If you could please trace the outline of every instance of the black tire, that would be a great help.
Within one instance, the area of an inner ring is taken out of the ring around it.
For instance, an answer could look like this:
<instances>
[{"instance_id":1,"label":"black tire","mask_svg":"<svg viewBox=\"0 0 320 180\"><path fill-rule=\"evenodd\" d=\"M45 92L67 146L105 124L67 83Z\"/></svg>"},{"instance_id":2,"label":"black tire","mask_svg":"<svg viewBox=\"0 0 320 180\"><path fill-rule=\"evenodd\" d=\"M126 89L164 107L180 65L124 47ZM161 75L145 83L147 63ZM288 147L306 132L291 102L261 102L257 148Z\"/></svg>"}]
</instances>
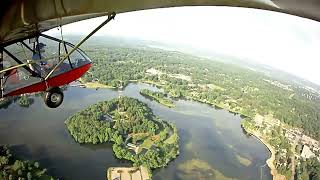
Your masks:
<instances>
[{"instance_id":1,"label":"black tire","mask_svg":"<svg viewBox=\"0 0 320 180\"><path fill-rule=\"evenodd\" d=\"M50 108L55 108L59 107L62 103L64 98L64 94L63 93L60 89L61 88L55 87L57 88L52 88L47 91L45 95L44 100L45 104Z\"/></svg>"}]
</instances>

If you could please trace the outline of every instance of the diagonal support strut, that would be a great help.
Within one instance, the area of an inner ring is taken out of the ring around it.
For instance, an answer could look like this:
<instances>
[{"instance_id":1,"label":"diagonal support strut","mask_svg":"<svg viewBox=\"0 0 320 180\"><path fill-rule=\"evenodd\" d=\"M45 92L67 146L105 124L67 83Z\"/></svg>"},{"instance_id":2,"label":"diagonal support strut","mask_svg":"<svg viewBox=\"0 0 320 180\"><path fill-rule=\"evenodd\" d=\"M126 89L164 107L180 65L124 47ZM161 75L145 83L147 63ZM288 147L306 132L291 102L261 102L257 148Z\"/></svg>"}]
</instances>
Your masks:
<instances>
[{"instance_id":1,"label":"diagonal support strut","mask_svg":"<svg viewBox=\"0 0 320 180\"><path fill-rule=\"evenodd\" d=\"M97 27L90 33L84 38L75 46L71 49L71 51L66 54L66 56L61 59L57 64L48 74L45 78L44 80L48 80L54 71L61 65L64 60L65 60L78 48L94 34L105 25L115 18L116 14L117 13L113 12L109 14L107 19Z\"/></svg>"}]
</instances>

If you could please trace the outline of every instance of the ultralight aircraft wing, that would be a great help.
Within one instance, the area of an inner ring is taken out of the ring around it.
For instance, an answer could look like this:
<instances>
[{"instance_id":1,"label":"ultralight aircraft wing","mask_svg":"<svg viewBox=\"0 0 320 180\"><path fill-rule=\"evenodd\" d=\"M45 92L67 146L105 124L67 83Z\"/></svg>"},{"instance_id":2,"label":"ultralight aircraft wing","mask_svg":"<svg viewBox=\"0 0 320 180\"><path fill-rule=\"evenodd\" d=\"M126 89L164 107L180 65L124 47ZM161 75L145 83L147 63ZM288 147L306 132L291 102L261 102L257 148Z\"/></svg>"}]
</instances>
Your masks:
<instances>
[{"instance_id":1,"label":"ultralight aircraft wing","mask_svg":"<svg viewBox=\"0 0 320 180\"><path fill-rule=\"evenodd\" d=\"M40 33L61 25L63 25L82 20L88 19L105 15L110 12L121 13L140 10L159 8L185 6L219 6L242 7L260 9L285 13L320 21L320 0L234 0L115 0L32 0L2 0L0 3L0 45L4 46L10 44L29 38L36 36Z\"/></svg>"}]
</instances>

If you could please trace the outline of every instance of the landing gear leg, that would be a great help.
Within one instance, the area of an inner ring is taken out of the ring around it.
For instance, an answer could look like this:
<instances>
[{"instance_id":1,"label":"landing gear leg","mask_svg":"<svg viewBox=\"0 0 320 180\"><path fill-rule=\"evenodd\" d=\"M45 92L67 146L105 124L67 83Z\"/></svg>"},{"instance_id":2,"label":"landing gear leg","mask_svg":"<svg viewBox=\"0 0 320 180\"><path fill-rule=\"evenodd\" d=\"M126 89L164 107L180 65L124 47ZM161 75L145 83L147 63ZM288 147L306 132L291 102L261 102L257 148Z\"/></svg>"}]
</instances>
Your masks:
<instances>
[{"instance_id":1,"label":"landing gear leg","mask_svg":"<svg viewBox=\"0 0 320 180\"><path fill-rule=\"evenodd\" d=\"M50 108L55 108L59 107L62 103L64 98L64 94L63 93L59 87L55 87L50 89L45 93L44 101L46 105Z\"/></svg>"}]
</instances>

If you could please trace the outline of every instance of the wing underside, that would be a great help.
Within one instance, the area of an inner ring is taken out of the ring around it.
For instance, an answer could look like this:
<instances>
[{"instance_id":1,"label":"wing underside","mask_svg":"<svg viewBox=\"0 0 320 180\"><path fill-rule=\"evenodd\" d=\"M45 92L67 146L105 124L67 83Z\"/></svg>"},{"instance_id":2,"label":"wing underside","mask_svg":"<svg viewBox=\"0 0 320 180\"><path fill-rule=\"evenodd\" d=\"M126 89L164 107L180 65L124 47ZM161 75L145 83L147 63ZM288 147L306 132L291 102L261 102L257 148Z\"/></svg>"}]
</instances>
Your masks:
<instances>
[{"instance_id":1,"label":"wing underside","mask_svg":"<svg viewBox=\"0 0 320 180\"><path fill-rule=\"evenodd\" d=\"M4 45L13 43L20 40L35 36L40 33L61 25L105 15L111 12L121 13L140 10L159 8L185 6L221 6L242 7L260 9L286 13L320 21L320 1L316 0L246 0L151 0L116 0L118 1L110 0L27 0L4 0L0 2L0 44Z\"/></svg>"}]
</instances>

